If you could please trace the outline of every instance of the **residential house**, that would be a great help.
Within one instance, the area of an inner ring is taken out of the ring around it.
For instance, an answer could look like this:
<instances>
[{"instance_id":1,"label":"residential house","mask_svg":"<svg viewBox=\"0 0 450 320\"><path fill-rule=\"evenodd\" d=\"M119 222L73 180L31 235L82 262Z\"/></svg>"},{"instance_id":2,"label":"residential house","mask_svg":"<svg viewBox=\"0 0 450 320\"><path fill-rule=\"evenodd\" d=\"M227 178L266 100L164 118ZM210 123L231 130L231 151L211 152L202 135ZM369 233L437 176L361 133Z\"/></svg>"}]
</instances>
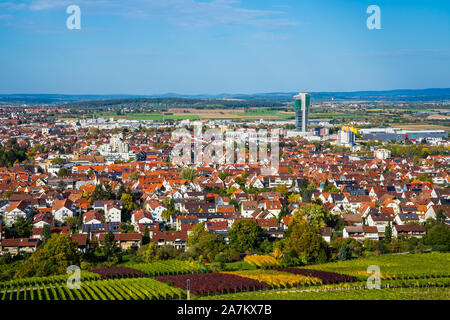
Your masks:
<instances>
[{"instance_id":1,"label":"residential house","mask_svg":"<svg viewBox=\"0 0 450 320\"><path fill-rule=\"evenodd\" d=\"M241 214L243 218L248 218L252 216L253 212L257 209L258 209L258 202L256 201L241 201Z\"/></svg>"},{"instance_id":2,"label":"residential house","mask_svg":"<svg viewBox=\"0 0 450 320\"><path fill-rule=\"evenodd\" d=\"M76 214L76 209L75 205L72 201L68 199L63 199L65 200L55 200L52 210L53 215L55 220L62 222L63 222L69 217L74 217Z\"/></svg>"},{"instance_id":3,"label":"residential house","mask_svg":"<svg viewBox=\"0 0 450 320\"><path fill-rule=\"evenodd\" d=\"M117 233L113 235L115 239L122 250L133 249L139 249L142 243L142 234L138 233ZM106 233L103 233L99 234L98 239L101 244L104 239Z\"/></svg>"},{"instance_id":4,"label":"residential house","mask_svg":"<svg viewBox=\"0 0 450 320\"><path fill-rule=\"evenodd\" d=\"M394 225L392 231L392 233L393 237L397 237L396 238L400 236L409 237L421 238L425 235L426 231L426 230L424 225Z\"/></svg>"},{"instance_id":5,"label":"residential house","mask_svg":"<svg viewBox=\"0 0 450 320\"><path fill-rule=\"evenodd\" d=\"M30 202L29 202L25 200L23 200L16 202L12 202L6 207L4 215L4 221L6 226L10 227L16 222L19 217L22 217L26 219L30 218L32 214L32 208Z\"/></svg>"},{"instance_id":6,"label":"residential house","mask_svg":"<svg viewBox=\"0 0 450 320\"><path fill-rule=\"evenodd\" d=\"M377 227L379 233L380 232L385 232L385 229L388 224L393 221L393 216L385 214L379 213L372 213L367 217L366 222L369 226L373 226Z\"/></svg>"},{"instance_id":7,"label":"residential house","mask_svg":"<svg viewBox=\"0 0 450 320\"><path fill-rule=\"evenodd\" d=\"M15 238L13 239L2 239L0 242L0 252L5 253L3 252L8 252L14 255L20 252L26 252L31 253L35 251L40 242L39 239L31 238Z\"/></svg>"},{"instance_id":8,"label":"residential house","mask_svg":"<svg viewBox=\"0 0 450 320\"><path fill-rule=\"evenodd\" d=\"M173 246L177 249L184 249L186 246L187 236L187 232L177 231L159 231L154 233L152 239L157 244L157 248L165 245L169 245Z\"/></svg>"}]
</instances>

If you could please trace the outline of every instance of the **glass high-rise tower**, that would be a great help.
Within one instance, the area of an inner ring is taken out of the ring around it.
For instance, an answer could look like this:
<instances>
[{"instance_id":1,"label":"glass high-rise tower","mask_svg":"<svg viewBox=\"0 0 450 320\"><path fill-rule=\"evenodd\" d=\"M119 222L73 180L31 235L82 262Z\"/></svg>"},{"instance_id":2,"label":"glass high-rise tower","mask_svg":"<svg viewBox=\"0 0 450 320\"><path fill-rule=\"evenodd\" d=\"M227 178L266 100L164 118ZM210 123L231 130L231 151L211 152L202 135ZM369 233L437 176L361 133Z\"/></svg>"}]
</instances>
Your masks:
<instances>
[{"instance_id":1,"label":"glass high-rise tower","mask_svg":"<svg viewBox=\"0 0 450 320\"><path fill-rule=\"evenodd\" d=\"M298 95L294 96L294 104L296 124L296 131L299 131L305 133L308 131L308 117L310 102L310 95L306 93L299 93Z\"/></svg>"}]
</instances>

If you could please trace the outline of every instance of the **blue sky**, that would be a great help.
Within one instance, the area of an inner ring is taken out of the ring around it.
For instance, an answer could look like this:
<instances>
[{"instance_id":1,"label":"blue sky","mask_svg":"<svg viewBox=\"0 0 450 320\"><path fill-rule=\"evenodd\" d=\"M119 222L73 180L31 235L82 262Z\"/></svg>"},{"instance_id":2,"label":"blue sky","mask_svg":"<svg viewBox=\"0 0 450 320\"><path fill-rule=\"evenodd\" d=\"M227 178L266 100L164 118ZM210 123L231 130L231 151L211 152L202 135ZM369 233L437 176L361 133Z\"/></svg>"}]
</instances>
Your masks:
<instances>
[{"instance_id":1,"label":"blue sky","mask_svg":"<svg viewBox=\"0 0 450 320\"><path fill-rule=\"evenodd\" d=\"M250 93L300 91L344 91L435 88L450 87L450 1L444 0L307 0L60 0L0 0L0 93L133 94L158 94L172 92L185 94ZM67 30L66 25L66 8L74 3L81 8L81 30ZM381 8L381 30L370 30L366 27L367 7L374 4Z\"/></svg>"}]
</instances>

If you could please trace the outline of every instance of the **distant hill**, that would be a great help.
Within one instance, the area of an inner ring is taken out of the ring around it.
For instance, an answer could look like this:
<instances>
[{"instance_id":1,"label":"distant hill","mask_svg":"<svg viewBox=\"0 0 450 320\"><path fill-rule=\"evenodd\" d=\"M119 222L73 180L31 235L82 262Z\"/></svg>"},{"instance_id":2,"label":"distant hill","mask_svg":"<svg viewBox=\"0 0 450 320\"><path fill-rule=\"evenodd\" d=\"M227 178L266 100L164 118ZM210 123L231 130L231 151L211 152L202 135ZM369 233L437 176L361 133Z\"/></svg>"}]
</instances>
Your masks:
<instances>
[{"instance_id":1,"label":"distant hill","mask_svg":"<svg viewBox=\"0 0 450 320\"><path fill-rule=\"evenodd\" d=\"M10 94L4 95L0 94L0 102L30 104L48 104L57 105L65 103L70 103L88 101L147 98L179 98L203 100L207 99L212 100L235 99L240 100L262 100L282 102L292 101L293 96L302 91L301 89L297 92L280 92L249 94L226 94L226 93L214 95L201 94L195 95L187 95L174 93L170 93L155 95L75 95L53 94ZM433 88L429 89L403 89L384 91L366 91L344 92L310 92L312 100L318 101L339 100L344 100L385 101L441 101L450 100L450 88Z\"/></svg>"}]
</instances>

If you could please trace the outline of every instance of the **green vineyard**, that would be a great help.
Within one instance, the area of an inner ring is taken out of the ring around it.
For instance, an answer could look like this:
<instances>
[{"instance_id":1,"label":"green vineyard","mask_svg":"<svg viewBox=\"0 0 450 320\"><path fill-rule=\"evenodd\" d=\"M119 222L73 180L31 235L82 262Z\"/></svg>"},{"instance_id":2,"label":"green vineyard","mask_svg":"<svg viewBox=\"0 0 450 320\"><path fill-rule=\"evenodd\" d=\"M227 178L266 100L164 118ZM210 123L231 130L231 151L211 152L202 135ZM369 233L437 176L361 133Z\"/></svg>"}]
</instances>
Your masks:
<instances>
[{"instance_id":1,"label":"green vineyard","mask_svg":"<svg viewBox=\"0 0 450 320\"><path fill-rule=\"evenodd\" d=\"M355 276L363 280L368 278L367 268L372 265L379 266L382 279L406 279L429 278L450 277L450 254L446 253L432 252L433 253L393 255L395 254L375 256L364 258L328 263L319 265L309 266L306 268L311 269L333 272Z\"/></svg>"},{"instance_id":2,"label":"green vineyard","mask_svg":"<svg viewBox=\"0 0 450 320\"><path fill-rule=\"evenodd\" d=\"M393 289L383 289L371 290L367 289L355 290L317 291L304 291L297 292L293 291L283 292L278 292L274 291L268 292L252 292L250 295L245 293L232 295L225 295L209 297L202 297L202 300L450 300L450 291L446 288L395 288Z\"/></svg>"},{"instance_id":3,"label":"green vineyard","mask_svg":"<svg viewBox=\"0 0 450 320\"><path fill-rule=\"evenodd\" d=\"M28 282L28 284L20 288L20 287L5 289L1 292L1 299L4 300L156 300L181 299L185 297L185 293L181 290L150 278L137 278L133 279L95 280L87 280L81 281L81 289L69 289L65 282L45 282L40 281Z\"/></svg>"},{"instance_id":4,"label":"green vineyard","mask_svg":"<svg viewBox=\"0 0 450 320\"><path fill-rule=\"evenodd\" d=\"M171 275L179 274L196 273L209 272L201 264L194 262L185 261L177 260L162 260L150 263L132 264L127 266L141 271L150 276L154 276Z\"/></svg>"},{"instance_id":5,"label":"green vineyard","mask_svg":"<svg viewBox=\"0 0 450 320\"><path fill-rule=\"evenodd\" d=\"M45 277L34 277L0 282L0 300L11 300L172 300L187 299L186 284L190 279L192 299L237 299L241 300L266 299L402 299L450 299L450 254L436 253L427 254L397 255L384 255L305 267L249 270L242 270L221 273L211 272L199 263L186 261L174 260L159 261L151 263L130 264L125 267L119 266L91 270L96 272L80 271L80 287L69 289L67 282L69 275L60 275ZM380 289L372 289L367 268L374 265L380 268ZM314 278L318 281L308 281Z\"/></svg>"},{"instance_id":6,"label":"green vineyard","mask_svg":"<svg viewBox=\"0 0 450 320\"><path fill-rule=\"evenodd\" d=\"M12 289L18 289L30 286L40 286L49 285L57 283L65 283L70 275L54 275L56 276L40 277L33 277L0 282L0 291ZM81 271L80 281L85 281L99 279L101 278L100 275L86 271Z\"/></svg>"}]
</instances>

